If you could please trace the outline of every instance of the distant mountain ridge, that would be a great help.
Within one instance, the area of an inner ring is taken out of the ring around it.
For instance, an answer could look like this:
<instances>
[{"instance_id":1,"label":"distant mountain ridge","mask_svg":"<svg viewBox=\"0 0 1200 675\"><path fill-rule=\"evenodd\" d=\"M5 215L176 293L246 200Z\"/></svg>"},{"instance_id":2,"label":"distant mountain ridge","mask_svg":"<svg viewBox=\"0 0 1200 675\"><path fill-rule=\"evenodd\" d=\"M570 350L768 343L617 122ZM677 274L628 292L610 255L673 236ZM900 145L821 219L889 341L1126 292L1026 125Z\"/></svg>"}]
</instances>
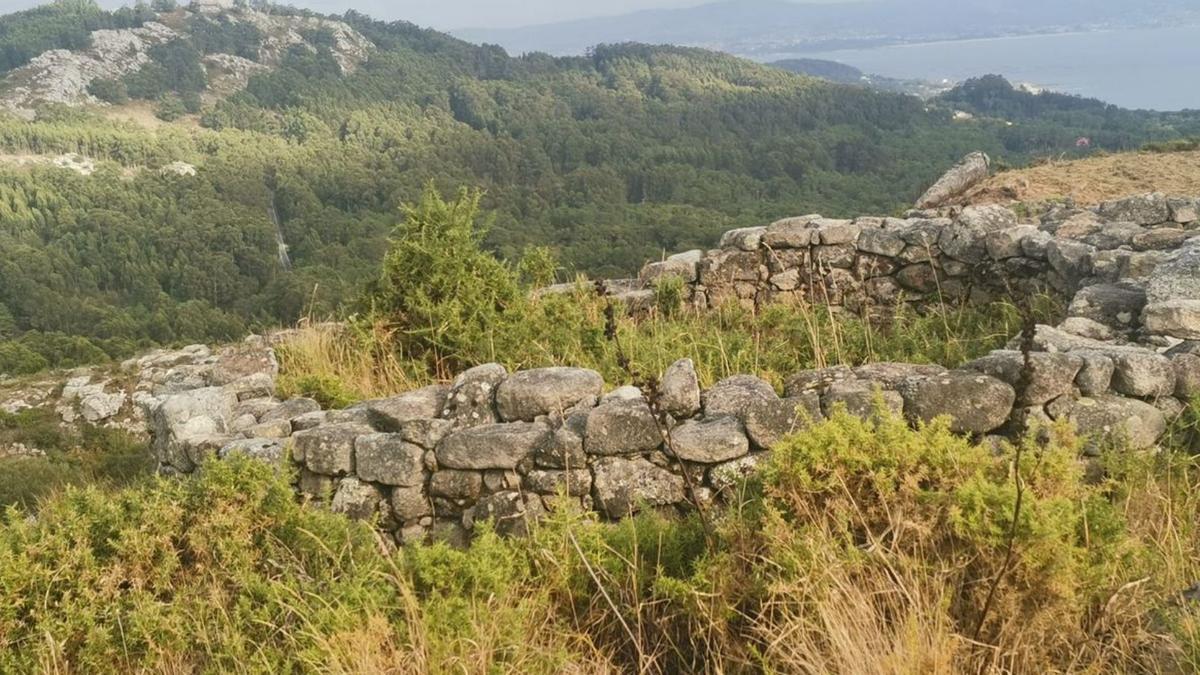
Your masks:
<instances>
[{"instance_id":1,"label":"distant mountain ridge","mask_svg":"<svg viewBox=\"0 0 1200 675\"><path fill-rule=\"evenodd\" d=\"M465 28L452 33L468 41L498 44L515 53L539 51L555 54L579 54L595 44L630 41L698 46L749 56L790 51L809 51L904 42L987 37L1027 33L1189 23L1200 23L1200 10L1189 0L1068 0L1052 3L1029 0L877 0L829 4L808 4L775 0L734 0L681 9L647 10L628 14L508 29Z\"/></svg>"}]
</instances>

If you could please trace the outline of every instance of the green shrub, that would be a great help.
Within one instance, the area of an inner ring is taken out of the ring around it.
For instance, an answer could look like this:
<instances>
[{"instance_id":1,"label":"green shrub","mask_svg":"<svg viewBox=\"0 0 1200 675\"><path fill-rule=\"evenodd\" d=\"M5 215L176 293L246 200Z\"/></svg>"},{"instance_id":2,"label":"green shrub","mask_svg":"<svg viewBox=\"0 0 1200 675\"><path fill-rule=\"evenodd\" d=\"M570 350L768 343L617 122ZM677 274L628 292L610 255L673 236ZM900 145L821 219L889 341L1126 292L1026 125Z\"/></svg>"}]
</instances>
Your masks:
<instances>
[{"instance_id":1,"label":"green shrub","mask_svg":"<svg viewBox=\"0 0 1200 675\"><path fill-rule=\"evenodd\" d=\"M31 374L45 369L50 365L43 357L19 342L7 341L0 341L0 375L18 375Z\"/></svg>"},{"instance_id":2,"label":"green shrub","mask_svg":"<svg viewBox=\"0 0 1200 675\"><path fill-rule=\"evenodd\" d=\"M109 79L96 79L91 82L88 87L88 93L100 100L115 105L121 105L129 102L129 94L125 83L119 80Z\"/></svg>"}]
</instances>

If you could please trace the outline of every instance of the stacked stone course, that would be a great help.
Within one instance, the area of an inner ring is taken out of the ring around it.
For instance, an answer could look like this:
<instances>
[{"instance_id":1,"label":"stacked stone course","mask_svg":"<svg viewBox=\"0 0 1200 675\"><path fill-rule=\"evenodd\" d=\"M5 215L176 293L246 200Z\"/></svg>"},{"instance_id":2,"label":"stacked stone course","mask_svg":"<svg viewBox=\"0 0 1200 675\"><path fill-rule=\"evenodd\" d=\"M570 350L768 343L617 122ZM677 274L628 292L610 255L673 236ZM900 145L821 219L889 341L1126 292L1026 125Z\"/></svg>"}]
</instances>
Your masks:
<instances>
[{"instance_id":1,"label":"stacked stone course","mask_svg":"<svg viewBox=\"0 0 1200 675\"><path fill-rule=\"evenodd\" d=\"M980 439L1018 436L1033 425L1066 418L1089 436L1089 450L1118 435L1134 450L1152 449L1186 401L1200 393L1200 202L1147 194L1085 210L1058 206L1025 223L1003 206L916 213L911 218L836 220L808 216L726 234L718 250L685 254L646 266L640 280L605 283L612 297L645 307L646 283L667 276L681 276L697 309L732 300L756 307L768 302L801 300L854 309L1045 289L1065 296L1069 317L1059 326L1038 326L1026 386L1021 386L1025 359L1015 343L953 371L939 366L882 363L793 373L780 393L757 376L736 375L702 391L692 362L682 359L663 372L654 402L632 386L609 390L598 373L576 368L547 368L511 373L495 363L465 371L454 382L327 412L309 399L273 399L274 358L262 338L215 353L203 348L151 355L126 366L141 371L143 384L134 396L145 413L163 471L188 474L209 457L242 454L277 465L290 461L298 473L297 491L355 518L374 518L402 542L432 535L462 542L480 520L492 518L502 533L517 534L566 499L614 520L641 508L676 509L720 501L786 437L844 407L854 415L871 416L879 403L917 423L947 416L954 431ZM65 406L91 420L122 406L104 386L75 377Z\"/></svg>"}]
</instances>

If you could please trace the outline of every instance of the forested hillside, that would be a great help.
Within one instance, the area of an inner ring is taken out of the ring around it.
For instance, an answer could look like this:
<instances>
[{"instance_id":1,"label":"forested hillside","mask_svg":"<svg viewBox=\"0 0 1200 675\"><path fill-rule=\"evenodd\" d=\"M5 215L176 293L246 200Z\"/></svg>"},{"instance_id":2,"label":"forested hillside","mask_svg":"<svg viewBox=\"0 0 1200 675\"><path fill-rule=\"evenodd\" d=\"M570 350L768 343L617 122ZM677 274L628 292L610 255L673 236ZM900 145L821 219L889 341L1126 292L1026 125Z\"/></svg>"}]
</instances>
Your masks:
<instances>
[{"instance_id":1,"label":"forested hillside","mask_svg":"<svg viewBox=\"0 0 1200 675\"><path fill-rule=\"evenodd\" d=\"M12 74L0 84L0 97L30 83L31 53L51 48L88 49L87 30L135 26L161 42L146 49L146 63L126 75L91 82L91 106L42 105L32 121L0 112L0 339L0 374L124 355L144 343L235 339L251 326L292 322L309 309L322 316L352 305L366 279L375 275L401 204L413 202L430 182L447 194L465 186L485 189L482 208L493 217L486 245L513 261L529 246L549 246L567 274L626 275L662 252L710 246L720 232L799 213L890 212L910 203L946 166L970 150L983 150L1012 165L1073 149L1078 135L1090 135L1098 148L1117 150L1200 132L1199 118L1164 118L1142 113L1058 115L1037 123L988 118L968 123L951 122L954 105L824 83L739 59L695 49L633 45L598 47L587 57L558 59L536 53L518 58L400 22L385 24L355 13L293 31L299 38L287 44L259 26L312 18L288 9L192 11L165 0L138 12L109 13L73 0L0 19L0 52ZM50 161L67 152L95 162L94 171L67 171ZM361 37L370 44L360 61L345 56ZM231 68L245 74L245 89L228 88Z\"/></svg>"}]
</instances>

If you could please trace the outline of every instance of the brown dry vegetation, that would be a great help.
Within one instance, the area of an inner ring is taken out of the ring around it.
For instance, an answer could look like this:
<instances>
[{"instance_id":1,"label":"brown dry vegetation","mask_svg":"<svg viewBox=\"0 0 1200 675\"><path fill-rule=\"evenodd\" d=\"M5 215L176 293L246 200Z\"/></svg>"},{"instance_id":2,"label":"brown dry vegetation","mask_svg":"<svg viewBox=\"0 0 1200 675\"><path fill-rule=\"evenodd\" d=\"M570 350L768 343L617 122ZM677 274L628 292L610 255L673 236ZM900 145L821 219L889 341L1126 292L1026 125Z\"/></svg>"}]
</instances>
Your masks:
<instances>
[{"instance_id":1,"label":"brown dry vegetation","mask_svg":"<svg viewBox=\"0 0 1200 675\"><path fill-rule=\"evenodd\" d=\"M1169 153L1142 152L1116 154L1072 161L1056 161L1052 159L1033 167L999 173L967 194L963 201L968 204L983 204L1021 202L1034 202L1071 197L1081 206L1094 205L1104 201L1147 192L1159 192L1176 195L1189 195L1200 193L1200 150Z\"/></svg>"}]
</instances>

